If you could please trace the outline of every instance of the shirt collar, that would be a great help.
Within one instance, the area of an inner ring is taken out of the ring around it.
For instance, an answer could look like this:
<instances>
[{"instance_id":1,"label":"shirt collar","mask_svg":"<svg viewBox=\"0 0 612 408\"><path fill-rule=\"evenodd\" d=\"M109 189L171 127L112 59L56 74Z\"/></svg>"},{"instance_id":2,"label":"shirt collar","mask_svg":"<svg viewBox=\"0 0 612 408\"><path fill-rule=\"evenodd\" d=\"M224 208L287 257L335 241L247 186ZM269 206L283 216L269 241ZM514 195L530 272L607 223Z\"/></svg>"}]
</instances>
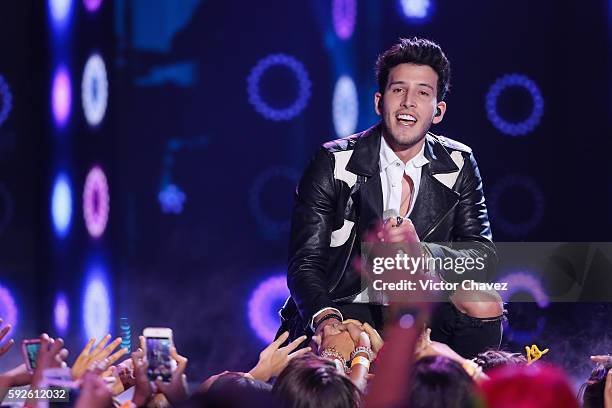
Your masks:
<instances>
[{"instance_id":1,"label":"shirt collar","mask_svg":"<svg viewBox=\"0 0 612 408\"><path fill-rule=\"evenodd\" d=\"M398 161L402 164L401 160L390 147L383 136L381 136L380 159L380 170L383 171L390 165ZM415 157L414 157L406 164L408 165L412 164L415 168L419 168L430 162L425 156L424 151L425 143L423 143L422 147Z\"/></svg>"}]
</instances>

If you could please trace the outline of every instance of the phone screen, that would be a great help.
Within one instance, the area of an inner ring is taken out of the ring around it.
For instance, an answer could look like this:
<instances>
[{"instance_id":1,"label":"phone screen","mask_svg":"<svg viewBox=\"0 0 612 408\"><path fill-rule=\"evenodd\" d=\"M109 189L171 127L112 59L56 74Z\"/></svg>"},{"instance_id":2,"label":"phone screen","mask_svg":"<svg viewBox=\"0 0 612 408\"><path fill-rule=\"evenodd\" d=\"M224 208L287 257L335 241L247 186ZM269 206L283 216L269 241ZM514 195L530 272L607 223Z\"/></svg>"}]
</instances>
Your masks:
<instances>
[{"instance_id":1,"label":"phone screen","mask_svg":"<svg viewBox=\"0 0 612 408\"><path fill-rule=\"evenodd\" d=\"M170 354L171 339L167 338L146 337L146 342L147 358L149 366L148 369L148 377L152 382L159 377L165 382L169 382L171 378L173 366Z\"/></svg>"},{"instance_id":2,"label":"phone screen","mask_svg":"<svg viewBox=\"0 0 612 408\"><path fill-rule=\"evenodd\" d=\"M30 366L33 370L37 368L36 361L37 363L37 358L41 345L40 343L29 343L24 347L26 347L26 351L28 360Z\"/></svg>"}]
</instances>

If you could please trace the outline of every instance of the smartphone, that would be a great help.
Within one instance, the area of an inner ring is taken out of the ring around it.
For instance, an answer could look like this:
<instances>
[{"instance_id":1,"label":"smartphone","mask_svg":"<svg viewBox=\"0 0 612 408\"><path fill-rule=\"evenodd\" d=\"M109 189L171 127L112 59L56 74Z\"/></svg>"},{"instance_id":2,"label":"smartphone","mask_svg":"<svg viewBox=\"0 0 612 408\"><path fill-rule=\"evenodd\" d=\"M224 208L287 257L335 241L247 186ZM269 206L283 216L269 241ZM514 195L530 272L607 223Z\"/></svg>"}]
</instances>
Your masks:
<instances>
[{"instance_id":1,"label":"smartphone","mask_svg":"<svg viewBox=\"0 0 612 408\"><path fill-rule=\"evenodd\" d=\"M22 352L26 366L29 372L33 373L37 366L36 364L38 355L41 345L40 339L26 339L22 341Z\"/></svg>"},{"instance_id":2,"label":"smartphone","mask_svg":"<svg viewBox=\"0 0 612 408\"><path fill-rule=\"evenodd\" d=\"M145 328L143 334L145 341L145 350L148 363L148 378L153 381L160 377L163 382L170 382L172 374L176 366L176 362L170 357L170 349L173 345L172 332L171 328Z\"/></svg>"}]
</instances>

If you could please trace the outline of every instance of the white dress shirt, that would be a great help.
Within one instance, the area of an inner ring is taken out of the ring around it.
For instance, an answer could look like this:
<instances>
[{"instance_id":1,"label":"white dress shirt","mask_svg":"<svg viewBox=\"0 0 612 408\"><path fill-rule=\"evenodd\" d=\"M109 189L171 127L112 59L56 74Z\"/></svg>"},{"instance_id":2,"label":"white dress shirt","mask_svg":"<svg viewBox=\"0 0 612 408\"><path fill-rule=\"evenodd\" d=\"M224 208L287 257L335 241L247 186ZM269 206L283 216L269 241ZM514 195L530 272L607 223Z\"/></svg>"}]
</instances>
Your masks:
<instances>
[{"instance_id":1,"label":"white dress shirt","mask_svg":"<svg viewBox=\"0 0 612 408\"><path fill-rule=\"evenodd\" d=\"M410 215L417 197L420 184L422 167L430 161L424 155L424 143L415 157L405 163L398 157L388 144L382 135L379 156L379 166L383 200L383 211L391 209L395 209L399 215L400 211L402 192L402 180L405 174L411 178L413 184L407 216ZM386 303L380 292L368 293L367 289L356 296L352 303L367 303L384 304ZM311 326L314 330L313 324L316 317L323 312L330 310L342 316L338 309L327 307L317 312L313 317L311 321Z\"/></svg>"},{"instance_id":2,"label":"white dress shirt","mask_svg":"<svg viewBox=\"0 0 612 408\"><path fill-rule=\"evenodd\" d=\"M413 183L413 190L411 194L409 207L407 216L410 215L418 194L421 179L422 167L430 161L424 155L424 144L415 157L405 163L399 158L387 143L384 137L381 137L380 158L379 162L380 166L380 175L383 198L383 211L393 209L400 213L402 190L402 180L405 174L411 178ZM377 291L369 294L367 289L358 294L352 303L365 303L386 304L387 302L382 297L382 293Z\"/></svg>"}]
</instances>

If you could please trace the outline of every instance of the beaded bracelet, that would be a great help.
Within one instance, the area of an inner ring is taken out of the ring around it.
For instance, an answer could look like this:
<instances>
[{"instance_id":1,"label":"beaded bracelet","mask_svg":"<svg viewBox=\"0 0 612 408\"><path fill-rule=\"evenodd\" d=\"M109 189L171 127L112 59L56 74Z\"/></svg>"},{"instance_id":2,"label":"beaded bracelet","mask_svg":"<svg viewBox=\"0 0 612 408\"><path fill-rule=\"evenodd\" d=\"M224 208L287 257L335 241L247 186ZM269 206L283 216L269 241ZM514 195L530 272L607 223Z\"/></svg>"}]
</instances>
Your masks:
<instances>
[{"instance_id":1,"label":"beaded bracelet","mask_svg":"<svg viewBox=\"0 0 612 408\"><path fill-rule=\"evenodd\" d=\"M363 346L358 346L351 354L350 359L353 360L359 352L364 353L367 355L367 358L370 362L373 361L373 353L371 349Z\"/></svg>"},{"instance_id":2,"label":"beaded bracelet","mask_svg":"<svg viewBox=\"0 0 612 408\"><path fill-rule=\"evenodd\" d=\"M331 359L339 360L341 362L345 372L348 370L345 358L343 357L341 353L332 348L326 348L320 352L320 357Z\"/></svg>"}]
</instances>

